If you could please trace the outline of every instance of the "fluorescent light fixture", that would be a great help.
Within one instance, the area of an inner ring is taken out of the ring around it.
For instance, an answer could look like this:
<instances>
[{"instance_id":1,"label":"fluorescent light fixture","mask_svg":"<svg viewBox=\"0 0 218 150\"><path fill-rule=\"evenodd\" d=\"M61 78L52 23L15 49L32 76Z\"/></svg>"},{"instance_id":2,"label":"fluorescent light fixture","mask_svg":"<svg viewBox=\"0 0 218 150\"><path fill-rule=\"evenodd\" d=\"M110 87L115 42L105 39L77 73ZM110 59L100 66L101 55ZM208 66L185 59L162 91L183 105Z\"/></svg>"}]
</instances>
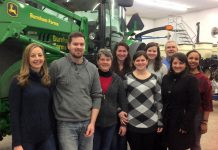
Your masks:
<instances>
[{"instance_id":1,"label":"fluorescent light fixture","mask_svg":"<svg viewBox=\"0 0 218 150\"><path fill-rule=\"evenodd\" d=\"M96 11L95 10L100 4L101 3L97 3L92 10L92 11Z\"/></svg>"},{"instance_id":2,"label":"fluorescent light fixture","mask_svg":"<svg viewBox=\"0 0 218 150\"><path fill-rule=\"evenodd\" d=\"M141 4L151 6L163 8L168 9L179 11L187 11L188 7L189 9L190 7L186 5L173 2L171 2L164 0L135 0L136 2Z\"/></svg>"}]
</instances>

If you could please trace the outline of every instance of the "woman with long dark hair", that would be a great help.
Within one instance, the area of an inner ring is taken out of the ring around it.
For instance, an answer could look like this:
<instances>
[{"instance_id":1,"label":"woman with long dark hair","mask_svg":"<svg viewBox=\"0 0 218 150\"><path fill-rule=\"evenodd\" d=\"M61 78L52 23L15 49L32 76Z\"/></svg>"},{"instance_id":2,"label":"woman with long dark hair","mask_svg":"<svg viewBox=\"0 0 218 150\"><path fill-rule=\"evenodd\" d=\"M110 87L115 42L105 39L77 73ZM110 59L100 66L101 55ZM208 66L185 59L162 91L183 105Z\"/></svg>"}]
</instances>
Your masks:
<instances>
[{"instance_id":1,"label":"woman with long dark hair","mask_svg":"<svg viewBox=\"0 0 218 150\"><path fill-rule=\"evenodd\" d=\"M162 59L160 55L160 49L158 43L151 42L147 44L145 48L145 51L149 59L149 64L148 62L147 70L152 73L155 74L160 82L161 84L162 79L165 74L167 74L168 70L165 64L162 63Z\"/></svg>"},{"instance_id":2,"label":"woman with long dark hair","mask_svg":"<svg viewBox=\"0 0 218 150\"><path fill-rule=\"evenodd\" d=\"M122 42L119 43L118 42L114 49L113 54L112 70L121 77L121 78L124 82L126 73L130 72L131 70L131 60L129 52L129 47L126 43ZM113 138L111 149L112 150L127 150L127 145L126 136L126 125L119 123L118 124L115 134ZM126 116L119 116L119 117L125 119L123 120L127 120Z\"/></svg>"},{"instance_id":3,"label":"woman with long dark hair","mask_svg":"<svg viewBox=\"0 0 218 150\"><path fill-rule=\"evenodd\" d=\"M188 62L190 67L190 72L198 79L199 87L201 98L201 104L198 110L198 112L195 119L195 129L196 139L194 144L191 148L191 150L201 150L200 141L201 137L201 133L202 134L206 133L208 128L207 125L209 117L209 114L212 110L213 112L212 101L212 88L211 83L208 78L207 78L203 72L201 72L200 65L201 56L199 52L195 50L192 50L187 53Z\"/></svg>"},{"instance_id":4,"label":"woman with long dark hair","mask_svg":"<svg viewBox=\"0 0 218 150\"><path fill-rule=\"evenodd\" d=\"M170 64L170 70L168 74L163 77L162 84L162 91L161 89L162 94L163 108L164 136L164 142L167 147L171 150L184 150L189 148L193 145L195 137L194 128L194 119L199 107L200 101L200 95L198 87L198 81L194 76L189 73L189 66L187 58L184 53L177 53L172 56Z\"/></svg>"},{"instance_id":5,"label":"woman with long dark hair","mask_svg":"<svg viewBox=\"0 0 218 150\"><path fill-rule=\"evenodd\" d=\"M129 47L126 43L122 42L121 42L117 44L114 49L113 54L114 59L113 60L112 66L112 70L116 73L123 79L125 78L125 74L131 71L131 58L129 52Z\"/></svg>"}]
</instances>

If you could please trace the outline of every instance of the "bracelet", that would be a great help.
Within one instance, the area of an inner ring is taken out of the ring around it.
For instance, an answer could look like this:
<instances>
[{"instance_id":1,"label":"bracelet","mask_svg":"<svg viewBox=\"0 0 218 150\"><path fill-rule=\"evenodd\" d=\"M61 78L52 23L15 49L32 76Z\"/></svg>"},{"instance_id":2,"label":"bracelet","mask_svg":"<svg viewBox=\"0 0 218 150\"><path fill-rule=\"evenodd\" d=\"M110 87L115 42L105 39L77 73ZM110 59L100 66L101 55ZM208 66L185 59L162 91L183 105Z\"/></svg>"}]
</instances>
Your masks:
<instances>
[{"instance_id":1,"label":"bracelet","mask_svg":"<svg viewBox=\"0 0 218 150\"><path fill-rule=\"evenodd\" d=\"M201 122L201 124L207 125L207 122Z\"/></svg>"},{"instance_id":2,"label":"bracelet","mask_svg":"<svg viewBox=\"0 0 218 150\"><path fill-rule=\"evenodd\" d=\"M121 127L127 127L127 126L122 124Z\"/></svg>"}]
</instances>

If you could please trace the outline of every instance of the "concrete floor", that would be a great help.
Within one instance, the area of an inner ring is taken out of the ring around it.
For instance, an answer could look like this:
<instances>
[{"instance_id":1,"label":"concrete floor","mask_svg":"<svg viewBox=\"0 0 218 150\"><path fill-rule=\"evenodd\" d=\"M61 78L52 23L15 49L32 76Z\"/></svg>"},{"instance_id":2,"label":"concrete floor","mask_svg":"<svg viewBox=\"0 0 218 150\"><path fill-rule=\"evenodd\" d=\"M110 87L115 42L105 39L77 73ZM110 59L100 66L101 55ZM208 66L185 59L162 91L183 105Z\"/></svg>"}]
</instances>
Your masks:
<instances>
[{"instance_id":1,"label":"concrete floor","mask_svg":"<svg viewBox=\"0 0 218 150\"><path fill-rule=\"evenodd\" d=\"M11 150L11 136L4 137L4 140L2 141L0 141L0 150Z\"/></svg>"},{"instance_id":2,"label":"concrete floor","mask_svg":"<svg viewBox=\"0 0 218 150\"><path fill-rule=\"evenodd\" d=\"M210 115L208 125L208 132L206 134L202 135L201 143L202 147L202 150L218 150L218 101L213 101L214 110Z\"/></svg>"},{"instance_id":3,"label":"concrete floor","mask_svg":"<svg viewBox=\"0 0 218 150\"><path fill-rule=\"evenodd\" d=\"M214 111L211 113L208 124L208 132L202 136L201 142L202 148L202 150L218 150L218 101L214 101L213 103L214 107ZM0 150L11 150L11 136L7 136L4 140L0 142Z\"/></svg>"}]
</instances>

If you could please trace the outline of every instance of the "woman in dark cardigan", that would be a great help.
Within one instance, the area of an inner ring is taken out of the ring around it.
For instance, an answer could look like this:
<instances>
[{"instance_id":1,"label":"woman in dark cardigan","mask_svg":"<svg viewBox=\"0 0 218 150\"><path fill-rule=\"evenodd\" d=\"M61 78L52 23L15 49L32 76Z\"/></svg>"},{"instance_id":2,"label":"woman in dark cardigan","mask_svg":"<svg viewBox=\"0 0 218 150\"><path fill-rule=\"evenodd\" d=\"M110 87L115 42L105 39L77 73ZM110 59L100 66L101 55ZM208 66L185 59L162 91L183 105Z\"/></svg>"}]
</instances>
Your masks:
<instances>
[{"instance_id":1,"label":"woman in dark cardigan","mask_svg":"<svg viewBox=\"0 0 218 150\"><path fill-rule=\"evenodd\" d=\"M113 57L111 51L107 49L100 49L97 56L97 62L99 70L100 81L103 93L103 97L102 98L100 111L96 120L94 138L93 150L110 150L111 145L112 141L118 121L118 116L127 116L127 105L126 94L123 83L121 79L117 74L112 71L111 72L111 68ZM125 124L125 121L124 123L121 117L120 119L121 123ZM116 108L120 108L119 110Z\"/></svg>"},{"instance_id":2,"label":"woman in dark cardigan","mask_svg":"<svg viewBox=\"0 0 218 150\"><path fill-rule=\"evenodd\" d=\"M116 74L120 76L124 83L126 79L125 76L127 73L131 72L131 59L129 51L129 47L126 43L122 42L118 42L120 43L117 43L113 51L113 56L112 69ZM115 134L114 134L110 150L127 150L127 146L126 131L126 125L122 125L119 120L118 122ZM118 116L120 117L124 117L124 119L129 120L123 116Z\"/></svg>"},{"instance_id":3,"label":"woman in dark cardigan","mask_svg":"<svg viewBox=\"0 0 218 150\"><path fill-rule=\"evenodd\" d=\"M13 150L56 150L56 145L54 135L53 137L54 125L55 123L53 119L51 100L50 83L51 83L45 59L45 56L43 47L37 44L33 43L27 46L23 53L22 61L21 66L20 72L17 76L12 82L9 93L9 97L11 114L12 140L12 144Z\"/></svg>"},{"instance_id":4,"label":"woman in dark cardigan","mask_svg":"<svg viewBox=\"0 0 218 150\"><path fill-rule=\"evenodd\" d=\"M199 107L200 101L200 94L198 88L198 81L193 75L189 74L189 66L187 58L183 53L177 53L172 56L169 73L163 78L162 85L162 91L163 109L164 131L164 142L169 149L170 150L184 150L189 148L193 143L195 139L194 128L194 119Z\"/></svg>"}]
</instances>

